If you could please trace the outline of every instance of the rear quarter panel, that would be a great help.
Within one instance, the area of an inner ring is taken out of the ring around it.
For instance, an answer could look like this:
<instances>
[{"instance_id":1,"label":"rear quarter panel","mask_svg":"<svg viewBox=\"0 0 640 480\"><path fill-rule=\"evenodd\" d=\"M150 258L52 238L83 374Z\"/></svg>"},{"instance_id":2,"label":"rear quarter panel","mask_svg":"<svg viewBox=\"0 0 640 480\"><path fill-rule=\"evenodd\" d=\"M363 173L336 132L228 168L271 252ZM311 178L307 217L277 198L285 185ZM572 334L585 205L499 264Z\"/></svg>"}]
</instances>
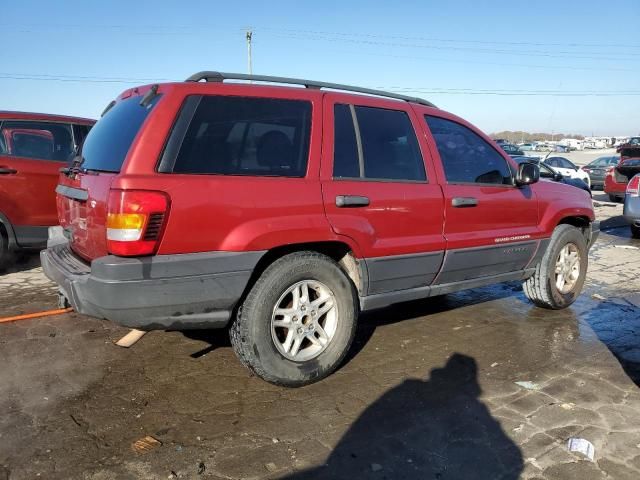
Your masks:
<instances>
[{"instance_id":1,"label":"rear quarter panel","mask_svg":"<svg viewBox=\"0 0 640 480\"><path fill-rule=\"evenodd\" d=\"M134 142L123 167L123 173L115 178L110 188L159 190L168 193L170 200L170 212L158 251L159 254L169 254L214 251L231 251L264 250L288 244L313 242L337 239L325 216L319 179L322 130L322 92L268 87L226 84L186 83L163 85L160 90L165 96ZM306 178L299 178L156 173L156 165L180 108L187 95L210 94L302 99L312 102L311 138Z\"/></svg>"}]
</instances>

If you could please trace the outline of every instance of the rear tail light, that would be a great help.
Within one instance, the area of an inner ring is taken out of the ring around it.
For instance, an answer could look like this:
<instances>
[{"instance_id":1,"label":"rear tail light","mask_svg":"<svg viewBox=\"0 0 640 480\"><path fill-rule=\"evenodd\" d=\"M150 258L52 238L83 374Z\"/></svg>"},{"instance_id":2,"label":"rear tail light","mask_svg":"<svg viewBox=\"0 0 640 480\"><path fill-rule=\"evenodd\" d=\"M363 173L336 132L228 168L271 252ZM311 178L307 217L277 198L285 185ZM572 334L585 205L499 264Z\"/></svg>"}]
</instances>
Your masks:
<instances>
[{"instance_id":1,"label":"rear tail light","mask_svg":"<svg viewBox=\"0 0 640 480\"><path fill-rule=\"evenodd\" d=\"M121 256L130 256L149 255L155 253L159 244L169 208L169 197L162 192L137 190L111 190L109 195L107 219L107 246L109 253Z\"/></svg>"},{"instance_id":2,"label":"rear tail light","mask_svg":"<svg viewBox=\"0 0 640 480\"><path fill-rule=\"evenodd\" d=\"M631 180L628 184L626 190L626 194L628 195L637 197L640 196L640 174L636 174Z\"/></svg>"}]
</instances>

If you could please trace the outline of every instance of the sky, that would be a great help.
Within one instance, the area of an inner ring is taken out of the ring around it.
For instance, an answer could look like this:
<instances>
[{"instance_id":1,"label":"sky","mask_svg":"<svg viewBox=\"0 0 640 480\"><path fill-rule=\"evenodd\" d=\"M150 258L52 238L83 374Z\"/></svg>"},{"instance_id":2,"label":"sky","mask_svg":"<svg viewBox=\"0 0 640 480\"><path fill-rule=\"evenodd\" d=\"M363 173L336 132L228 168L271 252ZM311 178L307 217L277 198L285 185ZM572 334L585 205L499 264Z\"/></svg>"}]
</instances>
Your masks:
<instances>
[{"instance_id":1,"label":"sky","mask_svg":"<svg viewBox=\"0 0 640 480\"><path fill-rule=\"evenodd\" d=\"M0 109L29 111L98 117L105 106L125 88L160 81L181 81L201 69L247 73L246 29L252 29L252 67L255 74L296 77L391 90L425 98L439 107L469 120L488 133L505 130L592 135L640 135L640 39L635 26L640 23L640 0L563 0L527 2L522 0L370 1L201 1L176 2L152 1L45 1L25 0L4 3L0 20L3 44L0 56Z\"/></svg>"}]
</instances>

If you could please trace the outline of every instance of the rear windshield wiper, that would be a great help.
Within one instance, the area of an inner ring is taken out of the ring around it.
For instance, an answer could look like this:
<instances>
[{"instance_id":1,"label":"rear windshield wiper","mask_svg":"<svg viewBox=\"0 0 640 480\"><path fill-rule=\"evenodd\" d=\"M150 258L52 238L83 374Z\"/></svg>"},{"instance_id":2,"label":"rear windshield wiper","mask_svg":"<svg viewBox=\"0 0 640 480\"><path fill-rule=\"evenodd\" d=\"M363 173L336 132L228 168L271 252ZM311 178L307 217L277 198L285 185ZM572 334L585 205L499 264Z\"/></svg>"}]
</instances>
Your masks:
<instances>
[{"instance_id":1,"label":"rear windshield wiper","mask_svg":"<svg viewBox=\"0 0 640 480\"><path fill-rule=\"evenodd\" d=\"M80 172L80 165L83 163L84 159L81 154L81 149L76 147L75 154L69 166L61 168L59 172L64 174L67 176Z\"/></svg>"}]
</instances>

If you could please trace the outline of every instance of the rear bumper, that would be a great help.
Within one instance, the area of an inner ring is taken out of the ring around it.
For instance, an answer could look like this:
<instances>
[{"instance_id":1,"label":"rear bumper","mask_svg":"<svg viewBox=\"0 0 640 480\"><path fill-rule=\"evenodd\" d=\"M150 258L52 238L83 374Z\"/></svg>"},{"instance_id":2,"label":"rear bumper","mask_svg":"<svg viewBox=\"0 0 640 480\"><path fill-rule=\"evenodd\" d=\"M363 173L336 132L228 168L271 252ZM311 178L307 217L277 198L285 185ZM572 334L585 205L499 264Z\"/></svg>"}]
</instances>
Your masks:
<instances>
[{"instance_id":1,"label":"rear bumper","mask_svg":"<svg viewBox=\"0 0 640 480\"><path fill-rule=\"evenodd\" d=\"M613 180L610 176L606 176L604 184L604 189L605 193L614 195L624 197L626 190L627 183L620 183Z\"/></svg>"},{"instance_id":2,"label":"rear bumper","mask_svg":"<svg viewBox=\"0 0 640 480\"><path fill-rule=\"evenodd\" d=\"M254 268L264 252L213 252L133 258L107 256L96 259L89 266L73 253L67 243L59 243L41 252L41 261L45 274L56 283L73 308L79 313L110 320L127 327L146 330L222 328L227 325L233 309L244 292Z\"/></svg>"}]
</instances>

